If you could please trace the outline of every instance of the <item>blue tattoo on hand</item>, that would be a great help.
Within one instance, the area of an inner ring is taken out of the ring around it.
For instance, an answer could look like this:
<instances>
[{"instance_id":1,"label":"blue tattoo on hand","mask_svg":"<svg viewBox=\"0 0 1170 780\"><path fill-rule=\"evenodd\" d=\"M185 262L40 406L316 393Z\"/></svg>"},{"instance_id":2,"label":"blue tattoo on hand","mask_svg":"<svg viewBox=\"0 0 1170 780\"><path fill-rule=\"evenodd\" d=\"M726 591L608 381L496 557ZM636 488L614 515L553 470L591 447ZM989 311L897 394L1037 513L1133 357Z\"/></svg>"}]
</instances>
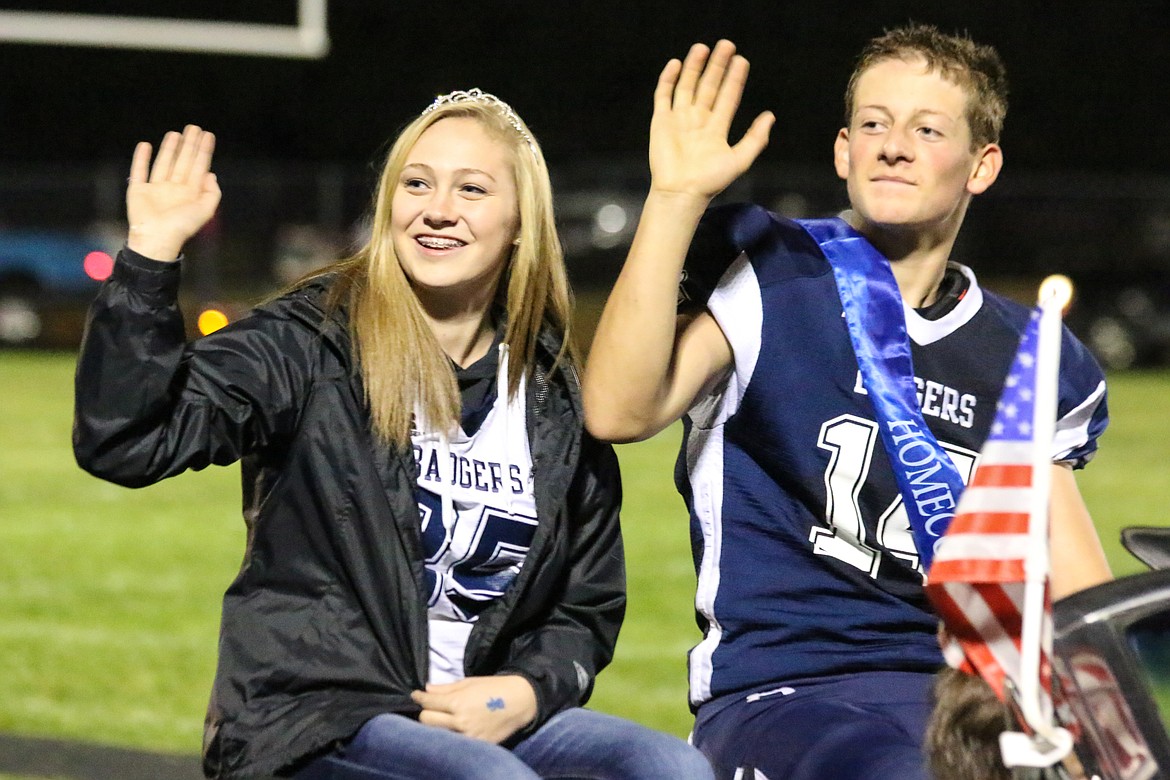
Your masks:
<instances>
[{"instance_id":1,"label":"blue tattoo on hand","mask_svg":"<svg viewBox=\"0 0 1170 780\"><path fill-rule=\"evenodd\" d=\"M486 706L489 711L505 710L505 701L501 698L492 698L487 701Z\"/></svg>"}]
</instances>

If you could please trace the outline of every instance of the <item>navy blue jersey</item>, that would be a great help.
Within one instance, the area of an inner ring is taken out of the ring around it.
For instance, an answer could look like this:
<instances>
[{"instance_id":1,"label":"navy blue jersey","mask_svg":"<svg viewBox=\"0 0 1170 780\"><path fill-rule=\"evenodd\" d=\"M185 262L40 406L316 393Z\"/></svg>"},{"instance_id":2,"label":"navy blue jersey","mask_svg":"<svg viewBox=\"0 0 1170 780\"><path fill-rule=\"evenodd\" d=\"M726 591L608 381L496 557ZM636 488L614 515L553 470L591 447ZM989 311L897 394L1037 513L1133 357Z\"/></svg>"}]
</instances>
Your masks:
<instances>
[{"instance_id":1,"label":"navy blue jersey","mask_svg":"<svg viewBox=\"0 0 1170 780\"><path fill-rule=\"evenodd\" d=\"M690 652L691 701L694 706L716 696L797 680L871 670L930 671L943 664L936 637L938 623L923 592L921 567L871 403L863 388L831 268L812 238L796 224L770 214L761 224L759 206L714 208L705 216L686 263L681 296L709 309L733 347L733 369L727 381L689 410L675 479L689 510L698 581L695 610L705 638ZM968 479L994 417L996 403L1030 311L980 288L969 268L957 267L969 280L961 301L935 321L905 307L922 417ZM1063 341L1056 460L1083 467L1107 422L1103 373L1085 348L1066 330ZM767 229L744 229L750 223Z\"/></svg>"}]
</instances>

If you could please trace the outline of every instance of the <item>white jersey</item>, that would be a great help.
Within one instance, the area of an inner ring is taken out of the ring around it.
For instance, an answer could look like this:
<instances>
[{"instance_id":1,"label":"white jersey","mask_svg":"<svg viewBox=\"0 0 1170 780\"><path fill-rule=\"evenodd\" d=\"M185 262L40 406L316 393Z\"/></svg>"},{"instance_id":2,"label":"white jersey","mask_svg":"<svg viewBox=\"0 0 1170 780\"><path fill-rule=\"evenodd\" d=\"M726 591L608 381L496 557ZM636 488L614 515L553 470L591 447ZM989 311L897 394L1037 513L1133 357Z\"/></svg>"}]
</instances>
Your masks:
<instances>
[{"instance_id":1,"label":"white jersey","mask_svg":"<svg viewBox=\"0 0 1170 780\"><path fill-rule=\"evenodd\" d=\"M449 438L441 434L412 432L412 443L419 468L418 492L428 597L430 666L429 683L454 682L464 677L464 653L472 627L481 611L502 595L523 566L537 523L532 474L532 461L526 426L524 380L512 400L507 396L507 346L501 345L496 399L477 431L469 436L461 428Z\"/></svg>"}]
</instances>

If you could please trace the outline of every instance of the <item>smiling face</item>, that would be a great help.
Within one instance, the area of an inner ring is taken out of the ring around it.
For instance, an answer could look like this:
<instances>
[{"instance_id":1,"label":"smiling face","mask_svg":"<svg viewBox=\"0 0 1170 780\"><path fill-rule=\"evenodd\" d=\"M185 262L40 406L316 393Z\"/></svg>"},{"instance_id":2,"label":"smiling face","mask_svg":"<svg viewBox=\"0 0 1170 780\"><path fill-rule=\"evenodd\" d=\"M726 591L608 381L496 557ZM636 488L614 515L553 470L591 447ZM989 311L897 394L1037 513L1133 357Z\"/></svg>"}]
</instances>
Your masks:
<instances>
[{"instance_id":1,"label":"smiling face","mask_svg":"<svg viewBox=\"0 0 1170 780\"><path fill-rule=\"evenodd\" d=\"M863 72L857 82L851 124L839 132L835 145L835 165L838 175L846 181L851 206L865 229L865 225L888 231L957 232L971 196L985 191L998 175L1002 154L994 143L973 150L971 133L966 116L967 96L963 89L917 59L884 59Z\"/></svg>"},{"instance_id":2,"label":"smiling face","mask_svg":"<svg viewBox=\"0 0 1170 780\"><path fill-rule=\"evenodd\" d=\"M404 272L425 306L429 300L457 301L465 299L471 306L489 303L512 251L519 225L519 213L511 153L508 146L490 134L477 120L466 117L443 118L423 132L408 154L392 196L390 227L395 250Z\"/></svg>"}]
</instances>

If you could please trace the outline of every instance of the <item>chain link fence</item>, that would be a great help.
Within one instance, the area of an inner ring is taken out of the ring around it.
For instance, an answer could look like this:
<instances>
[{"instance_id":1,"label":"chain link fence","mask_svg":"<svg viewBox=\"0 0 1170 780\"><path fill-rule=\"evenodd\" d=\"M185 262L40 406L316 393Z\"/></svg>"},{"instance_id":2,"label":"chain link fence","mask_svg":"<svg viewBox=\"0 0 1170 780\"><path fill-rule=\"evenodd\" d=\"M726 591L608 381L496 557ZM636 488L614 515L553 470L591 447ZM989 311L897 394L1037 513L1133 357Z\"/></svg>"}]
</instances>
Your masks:
<instances>
[{"instance_id":1,"label":"chain link fence","mask_svg":"<svg viewBox=\"0 0 1170 780\"><path fill-rule=\"evenodd\" d=\"M973 266L986 286L1028 303L1044 275L1061 272L1073 278L1079 293L1067 320L1110 369L1170 362L1170 177L1109 177L1072 173L1044 175L1008 172L989 192L974 201L953 253L954 260ZM364 240L371 197L379 171L373 166L229 161L216 163L224 198L216 218L187 246L184 292L193 307L214 300L236 313L300 275L353 250ZM116 251L124 235L125 164L121 162L71 166L11 167L0 173L0 343L5 342L5 318L12 319L13 301L35 309L43 320L33 339L25 326L16 342L64 348L76 344L84 305L97 283L78 294L59 294L42 280L13 272L5 258L5 235L20 232L78 235L99 251ZM553 168L558 219L571 277L581 303L586 335L621 265L635 227L648 180L644 162L585 160ZM825 166L755 168L720 197L724 201L751 200L791 218L833 215L846 206L844 187Z\"/></svg>"}]
</instances>

